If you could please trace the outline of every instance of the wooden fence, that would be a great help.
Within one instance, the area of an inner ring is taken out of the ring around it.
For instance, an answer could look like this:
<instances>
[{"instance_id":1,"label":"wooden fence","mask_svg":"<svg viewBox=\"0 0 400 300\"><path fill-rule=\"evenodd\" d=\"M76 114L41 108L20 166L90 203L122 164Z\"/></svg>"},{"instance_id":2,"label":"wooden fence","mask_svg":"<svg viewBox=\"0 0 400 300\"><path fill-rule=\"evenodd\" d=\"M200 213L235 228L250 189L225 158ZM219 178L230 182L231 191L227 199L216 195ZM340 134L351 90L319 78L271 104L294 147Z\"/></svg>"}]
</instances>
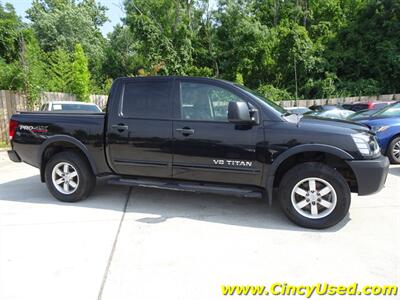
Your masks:
<instances>
[{"instance_id":1,"label":"wooden fence","mask_svg":"<svg viewBox=\"0 0 400 300\"><path fill-rule=\"evenodd\" d=\"M27 110L27 101L25 96L15 91L0 90L0 142L4 142L8 143L8 122L11 115L17 111ZM385 101L400 100L400 94L389 94L391 95L367 96L323 99L303 100L289 100L281 101L280 105L284 107L301 106L308 107L314 105L335 104L350 103L360 101ZM39 105L52 101L76 101L76 97L74 95L63 93L45 92L41 94ZM90 102L95 103L102 108L107 104L107 95L90 95Z\"/></svg>"}]
</instances>

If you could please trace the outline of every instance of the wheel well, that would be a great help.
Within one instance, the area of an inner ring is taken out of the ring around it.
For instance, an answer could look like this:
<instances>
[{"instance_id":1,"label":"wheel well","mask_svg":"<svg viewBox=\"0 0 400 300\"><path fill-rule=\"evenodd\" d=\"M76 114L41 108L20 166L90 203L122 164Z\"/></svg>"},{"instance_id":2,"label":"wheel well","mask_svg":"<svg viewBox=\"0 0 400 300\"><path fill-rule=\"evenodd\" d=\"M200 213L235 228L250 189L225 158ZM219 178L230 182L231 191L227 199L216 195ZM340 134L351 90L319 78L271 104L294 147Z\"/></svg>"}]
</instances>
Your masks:
<instances>
[{"instance_id":1,"label":"wheel well","mask_svg":"<svg viewBox=\"0 0 400 300\"><path fill-rule=\"evenodd\" d=\"M286 172L296 165L306 162L318 162L323 163L337 170L345 179L349 186L351 191L357 193L358 189L357 181L354 173L348 164L342 159L334 155L328 153L322 152L302 152L289 157L281 163L275 173L274 183L274 187L278 187L279 183Z\"/></svg>"},{"instance_id":2,"label":"wheel well","mask_svg":"<svg viewBox=\"0 0 400 300\"><path fill-rule=\"evenodd\" d=\"M45 170L47 163L51 157L58 153L66 151L71 151L76 153L82 157L84 159L85 159L89 166L91 166L91 165L87 157L83 151L78 147L72 143L63 141L59 141L51 144L46 147L42 154L41 161L40 169L41 181L45 183Z\"/></svg>"}]
</instances>

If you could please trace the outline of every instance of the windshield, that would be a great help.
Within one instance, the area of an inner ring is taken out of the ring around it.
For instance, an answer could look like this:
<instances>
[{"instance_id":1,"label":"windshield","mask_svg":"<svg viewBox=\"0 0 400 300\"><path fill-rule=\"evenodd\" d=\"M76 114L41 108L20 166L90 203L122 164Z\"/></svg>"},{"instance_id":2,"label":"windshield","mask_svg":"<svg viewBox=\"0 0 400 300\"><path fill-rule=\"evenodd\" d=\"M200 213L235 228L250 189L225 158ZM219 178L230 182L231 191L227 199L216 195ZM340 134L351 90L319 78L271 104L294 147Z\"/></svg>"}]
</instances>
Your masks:
<instances>
[{"instance_id":1,"label":"windshield","mask_svg":"<svg viewBox=\"0 0 400 300\"><path fill-rule=\"evenodd\" d=\"M379 110L374 110L370 109L368 110L362 110L354 113L347 118L352 119L368 117L377 112Z\"/></svg>"},{"instance_id":2,"label":"windshield","mask_svg":"<svg viewBox=\"0 0 400 300\"><path fill-rule=\"evenodd\" d=\"M387 106L379 111L372 115L372 117L391 117L395 116L396 117L400 117L400 102L398 102L391 105Z\"/></svg>"},{"instance_id":3,"label":"windshield","mask_svg":"<svg viewBox=\"0 0 400 300\"><path fill-rule=\"evenodd\" d=\"M235 85L243 90L247 93L260 100L266 104L272 109L276 112L280 114L280 115L291 114L291 113L287 111L283 108L274 102L270 100L267 99L259 93L248 88L244 86L239 84L235 84Z\"/></svg>"}]
</instances>

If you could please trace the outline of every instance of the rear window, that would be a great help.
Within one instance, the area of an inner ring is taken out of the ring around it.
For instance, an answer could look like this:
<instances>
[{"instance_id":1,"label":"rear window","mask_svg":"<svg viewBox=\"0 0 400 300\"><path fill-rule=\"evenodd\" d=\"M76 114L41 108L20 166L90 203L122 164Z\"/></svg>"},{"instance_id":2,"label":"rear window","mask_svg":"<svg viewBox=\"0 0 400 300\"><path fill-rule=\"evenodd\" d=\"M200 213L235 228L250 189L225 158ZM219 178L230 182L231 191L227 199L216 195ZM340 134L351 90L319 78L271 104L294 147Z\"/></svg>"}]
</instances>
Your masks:
<instances>
[{"instance_id":1,"label":"rear window","mask_svg":"<svg viewBox=\"0 0 400 300\"><path fill-rule=\"evenodd\" d=\"M122 108L122 112L123 116L128 118L133 117L144 118L163 119L172 117L172 101L169 100L171 89L171 81L151 81L126 83L124 88Z\"/></svg>"},{"instance_id":2,"label":"rear window","mask_svg":"<svg viewBox=\"0 0 400 300\"><path fill-rule=\"evenodd\" d=\"M353 104L353 109L351 110L356 111L358 111L370 108L368 106L368 104L355 104L354 106Z\"/></svg>"},{"instance_id":3,"label":"rear window","mask_svg":"<svg viewBox=\"0 0 400 300\"><path fill-rule=\"evenodd\" d=\"M389 103L375 103L373 107L375 108L373 109L381 109L389 105L387 104Z\"/></svg>"},{"instance_id":4,"label":"rear window","mask_svg":"<svg viewBox=\"0 0 400 300\"><path fill-rule=\"evenodd\" d=\"M343 103L342 108L346 109L351 110L353 105L351 104L344 104Z\"/></svg>"},{"instance_id":5,"label":"rear window","mask_svg":"<svg viewBox=\"0 0 400 300\"><path fill-rule=\"evenodd\" d=\"M97 106L93 105L89 105L81 104L83 105L77 104L53 104L53 110L56 111L74 111L93 112L101 112Z\"/></svg>"}]
</instances>

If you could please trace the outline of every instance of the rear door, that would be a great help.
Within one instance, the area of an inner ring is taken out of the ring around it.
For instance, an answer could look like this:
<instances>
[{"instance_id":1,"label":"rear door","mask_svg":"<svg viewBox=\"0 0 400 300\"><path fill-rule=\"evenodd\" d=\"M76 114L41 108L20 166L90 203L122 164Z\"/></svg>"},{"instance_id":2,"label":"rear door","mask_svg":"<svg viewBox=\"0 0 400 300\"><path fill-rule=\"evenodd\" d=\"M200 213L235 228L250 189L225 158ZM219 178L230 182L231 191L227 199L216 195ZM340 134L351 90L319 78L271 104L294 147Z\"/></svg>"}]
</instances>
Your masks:
<instances>
[{"instance_id":1,"label":"rear door","mask_svg":"<svg viewBox=\"0 0 400 300\"><path fill-rule=\"evenodd\" d=\"M172 101L171 96L173 79L167 78L142 78L126 79L120 80L109 97L115 99L108 108L107 149L108 160L113 170L118 174L136 176L146 176L168 178L172 176L172 154L171 150L172 144Z\"/></svg>"},{"instance_id":2,"label":"rear door","mask_svg":"<svg viewBox=\"0 0 400 300\"><path fill-rule=\"evenodd\" d=\"M262 125L249 126L245 125L236 125L228 122L228 102L233 101L247 101L233 90L216 81L195 79L180 79L176 84L176 95L175 104L176 118L173 123L174 148L173 153L173 178L180 179L218 183L229 183L253 185L260 185L262 164L257 158L257 145L265 140Z\"/></svg>"}]
</instances>

